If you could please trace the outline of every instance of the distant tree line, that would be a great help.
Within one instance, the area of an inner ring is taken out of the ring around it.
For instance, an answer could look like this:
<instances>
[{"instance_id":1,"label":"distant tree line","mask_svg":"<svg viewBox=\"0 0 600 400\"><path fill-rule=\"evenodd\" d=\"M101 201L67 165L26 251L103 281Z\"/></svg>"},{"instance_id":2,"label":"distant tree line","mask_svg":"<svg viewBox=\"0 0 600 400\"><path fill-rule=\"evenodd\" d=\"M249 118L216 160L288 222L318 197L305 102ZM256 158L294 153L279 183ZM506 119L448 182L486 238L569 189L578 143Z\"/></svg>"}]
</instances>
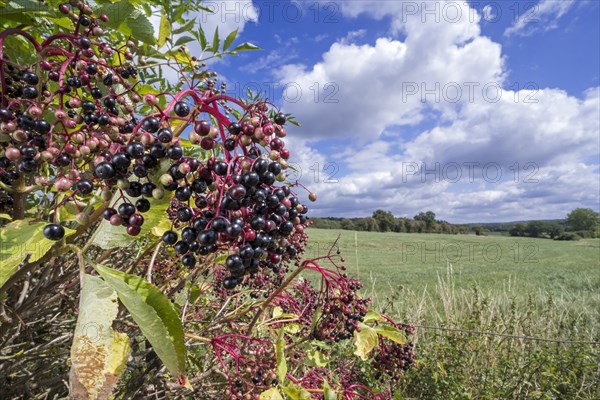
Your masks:
<instances>
[{"instance_id":1,"label":"distant tree line","mask_svg":"<svg viewBox=\"0 0 600 400\"><path fill-rule=\"evenodd\" d=\"M587 238L600 237L600 214L591 209L577 208L568 214L565 220L538 220L514 222L467 224L452 224L443 220L437 220L434 212L430 211L420 212L412 218L396 217L390 212L380 209L376 210L371 217L347 218L328 217L322 218L312 218L313 227L324 229L338 229L358 231L383 232L414 233L467 234L486 235L490 233L524 237L541 238L547 238L559 240L577 240L581 238Z\"/></svg>"},{"instance_id":2,"label":"distant tree line","mask_svg":"<svg viewBox=\"0 0 600 400\"><path fill-rule=\"evenodd\" d=\"M589 238L600 237L600 214L588 208L577 208L569 213L564 221L530 221L526 223L522 222L517 223L510 229L509 234L513 236L542 237L560 240L578 240L581 238Z\"/></svg>"},{"instance_id":3,"label":"distant tree line","mask_svg":"<svg viewBox=\"0 0 600 400\"><path fill-rule=\"evenodd\" d=\"M313 227L324 229L338 229L359 231L382 232L415 233L435 233L458 234L468 234L471 230L469 226L465 225L457 225L441 220L436 220L436 215L433 211L420 212L412 218L395 217L391 212L379 209L373 213L372 217L354 218L337 218L333 217L321 218L310 218L313 222Z\"/></svg>"}]
</instances>

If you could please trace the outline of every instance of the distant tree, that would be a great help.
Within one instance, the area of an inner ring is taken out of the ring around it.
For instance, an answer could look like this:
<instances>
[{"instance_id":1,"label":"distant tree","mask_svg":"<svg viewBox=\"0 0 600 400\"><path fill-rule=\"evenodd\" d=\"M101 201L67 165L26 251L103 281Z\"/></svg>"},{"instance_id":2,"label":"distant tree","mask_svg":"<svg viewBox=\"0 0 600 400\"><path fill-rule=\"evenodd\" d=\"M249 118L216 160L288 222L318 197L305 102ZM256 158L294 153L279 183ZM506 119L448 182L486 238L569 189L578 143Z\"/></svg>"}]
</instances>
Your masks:
<instances>
[{"instance_id":1,"label":"distant tree","mask_svg":"<svg viewBox=\"0 0 600 400\"><path fill-rule=\"evenodd\" d=\"M482 226L478 225L477 225L472 228L472 229L477 236L485 236L487 235L486 231Z\"/></svg>"},{"instance_id":2,"label":"distant tree","mask_svg":"<svg viewBox=\"0 0 600 400\"><path fill-rule=\"evenodd\" d=\"M600 214L596 212L589 208L576 208L567 215L566 223L569 231L589 231L594 230L597 225L600 224Z\"/></svg>"},{"instance_id":3,"label":"distant tree","mask_svg":"<svg viewBox=\"0 0 600 400\"><path fill-rule=\"evenodd\" d=\"M516 223L514 227L510 229L509 234L512 236L525 236L525 234L527 229L527 225L524 223L519 222L521 223Z\"/></svg>"},{"instance_id":4,"label":"distant tree","mask_svg":"<svg viewBox=\"0 0 600 400\"><path fill-rule=\"evenodd\" d=\"M562 225L556 222L551 221L546 223L544 229L548 236L553 239L559 236L564 233L564 229Z\"/></svg>"},{"instance_id":5,"label":"distant tree","mask_svg":"<svg viewBox=\"0 0 600 400\"><path fill-rule=\"evenodd\" d=\"M350 219L343 219L341 222L341 228L345 230L357 230L357 228L353 221Z\"/></svg>"},{"instance_id":6,"label":"distant tree","mask_svg":"<svg viewBox=\"0 0 600 400\"><path fill-rule=\"evenodd\" d=\"M537 237L541 236L544 232L545 230L545 226L544 222L540 221L529 221L526 228L526 233L531 237Z\"/></svg>"},{"instance_id":7,"label":"distant tree","mask_svg":"<svg viewBox=\"0 0 600 400\"><path fill-rule=\"evenodd\" d=\"M373 214L372 218L377 221L378 229L379 231L384 232L392 231L394 227L395 221L393 214L391 212L378 209Z\"/></svg>"},{"instance_id":8,"label":"distant tree","mask_svg":"<svg viewBox=\"0 0 600 400\"><path fill-rule=\"evenodd\" d=\"M427 212L421 212L414 217L414 220L419 221L421 221L425 223L425 230L429 232L430 231L432 230L434 226L436 221L435 217L436 217L434 212L430 211L425 211Z\"/></svg>"},{"instance_id":9,"label":"distant tree","mask_svg":"<svg viewBox=\"0 0 600 400\"><path fill-rule=\"evenodd\" d=\"M413 220L412 227L412 232L417 233L422 233L427 231L426 223L424 221L420 220Z\"/></svg>"},{"instance_id":10,"label":"distant tree","mask_svg":"<svg viewBox=\"0 0 600 400\"><path fill-rule=\"evenodd\" d=\"M395 218L394 223L393 231L399 233L401 233L406 232L405 221L405 219L401 218Z\"/></svg>"}]
</instances>

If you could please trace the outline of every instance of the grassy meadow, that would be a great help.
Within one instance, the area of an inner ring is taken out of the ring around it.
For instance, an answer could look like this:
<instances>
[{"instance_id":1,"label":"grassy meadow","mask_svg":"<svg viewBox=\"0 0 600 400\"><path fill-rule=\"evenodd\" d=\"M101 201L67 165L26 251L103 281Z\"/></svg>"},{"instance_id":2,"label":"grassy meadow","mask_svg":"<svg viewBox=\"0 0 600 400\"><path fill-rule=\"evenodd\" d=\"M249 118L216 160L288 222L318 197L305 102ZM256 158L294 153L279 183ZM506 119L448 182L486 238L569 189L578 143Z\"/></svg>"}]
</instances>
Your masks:
<instances>
[{"instance_id":1,"label":"grassy meadow","mask_svg":"<svg viewBox=\"0 0 600 400\"><path fill-rule=\"evenodd\" d=\"M417 326L413 340L416 345L416 367L407 373L405 382L399 385L398 399L600 399L600 346L595 344L542 341L432 329L436 327L496 333L554 340L600 342L600 239L585 239L578 241L559 241L521 237L361 232L310 228L308 232L311 241L306 253L309 258L325 255L336 237L349 274L360 278L365 285L363 293L373 298L373 308Z\"/></svg>"}]
</instances>

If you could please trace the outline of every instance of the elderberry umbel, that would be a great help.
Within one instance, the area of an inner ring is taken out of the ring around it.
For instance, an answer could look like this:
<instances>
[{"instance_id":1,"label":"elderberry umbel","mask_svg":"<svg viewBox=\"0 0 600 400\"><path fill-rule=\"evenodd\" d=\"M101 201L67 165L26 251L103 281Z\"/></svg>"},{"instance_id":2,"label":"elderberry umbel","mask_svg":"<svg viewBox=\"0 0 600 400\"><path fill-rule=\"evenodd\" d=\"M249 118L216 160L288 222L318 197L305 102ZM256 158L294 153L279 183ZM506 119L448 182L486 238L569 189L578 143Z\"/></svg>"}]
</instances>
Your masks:
<instances>
[{"instance_id":1,"label":"elderberry umbel","mask_svg":"<svg viewBox=\"0 0 600 400\"><path fill-rule=\"evenodd\" d=\"M1 81L0 128L0 179L4 185L0 193L2 211L13 211L13 192L24 187L43 192L52 204L46 217L53 220L44 232L48 239L59 240L64 230L57 218L61 207L74 208L79 224L88 224L90 210L77 205L96 195L109 203L103 214L104 220L134 236L144 233L146 216L155 201L170 198L169 213L173 229L164 236L165 244L172 246L183 265L191 269L215 253L226 254L223 279L217 283L225 290L235 289L246 277L263 269L276 272L296 259L304 237L308 209L285 182L290 153L284 144L286 115L261 100L246 104L223 94L215 88L212 80L198 82L172 96L137 92L140 60L135 42L128 40L126 46L114 48L103 40L107 19L106 15L94 15L91 9L71 3L60 5L59 10L73 20L73 32L53 35L40 43L16 28L0 37L1 46L6 36L20 36L32 42L37 62L20 66L6 57L0 60ZM197 149L188 155L185 149L191 145ZM179 138L184 131L190 140Z\"/></svg>"}]
</instances>

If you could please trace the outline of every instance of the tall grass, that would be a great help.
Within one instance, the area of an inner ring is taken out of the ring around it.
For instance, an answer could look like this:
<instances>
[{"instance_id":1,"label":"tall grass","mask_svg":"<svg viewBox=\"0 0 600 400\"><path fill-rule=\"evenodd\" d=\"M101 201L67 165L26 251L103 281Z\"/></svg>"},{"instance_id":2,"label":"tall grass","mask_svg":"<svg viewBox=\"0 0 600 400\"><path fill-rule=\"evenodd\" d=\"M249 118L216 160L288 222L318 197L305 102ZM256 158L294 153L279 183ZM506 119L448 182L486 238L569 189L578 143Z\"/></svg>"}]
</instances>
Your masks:
<instances>
[{"instance_id":1,"label":"tall grass","mask_svg":"<svg viewBox=\"0 0 600 400\"><path fill-rule=\"evenodd\" d=\"M416 366L405 374L405 381L398 384L397 398L442 400L465 399L507 400L518 399L600 399L600 346L569 341L600 342L600 239L587 239L576 242L560 242L543 239L455 235L378 233L311 229L310 236L313 242L308 251L319 255L339 237L338 246L347 259L348 273L361 279L365 285L362 293L373 298L372 307L417 327L413 339L416 344ZM457 258L452 249L462 249L462 256ZM497 258L493 252L485 253L482 249L499 250ZM539 341L535 338L565 342Z\"/></svg>"},{"instance_id":2,"label":"tall grass","mask_svg":"<svg viewBox=\"0 0 600 400\"><path fill-rule=\"evenodd\" d=\"M558 299L543 293L534 293L524 299L516 298L507 286L499 290L457 289L452 274L438 277L437 285L418 294L405 289L396 292L386 300L376 299L383 312L397 316L416 325L415 339L417 366L406 374L406 381L399 386L398 399L600 399L600 339L598 309L580 309L573 295L566 293ZM558 340L553 342L535 339ZM598 344L575 343L579 341Z\"/></svg>"}]
</instances>

